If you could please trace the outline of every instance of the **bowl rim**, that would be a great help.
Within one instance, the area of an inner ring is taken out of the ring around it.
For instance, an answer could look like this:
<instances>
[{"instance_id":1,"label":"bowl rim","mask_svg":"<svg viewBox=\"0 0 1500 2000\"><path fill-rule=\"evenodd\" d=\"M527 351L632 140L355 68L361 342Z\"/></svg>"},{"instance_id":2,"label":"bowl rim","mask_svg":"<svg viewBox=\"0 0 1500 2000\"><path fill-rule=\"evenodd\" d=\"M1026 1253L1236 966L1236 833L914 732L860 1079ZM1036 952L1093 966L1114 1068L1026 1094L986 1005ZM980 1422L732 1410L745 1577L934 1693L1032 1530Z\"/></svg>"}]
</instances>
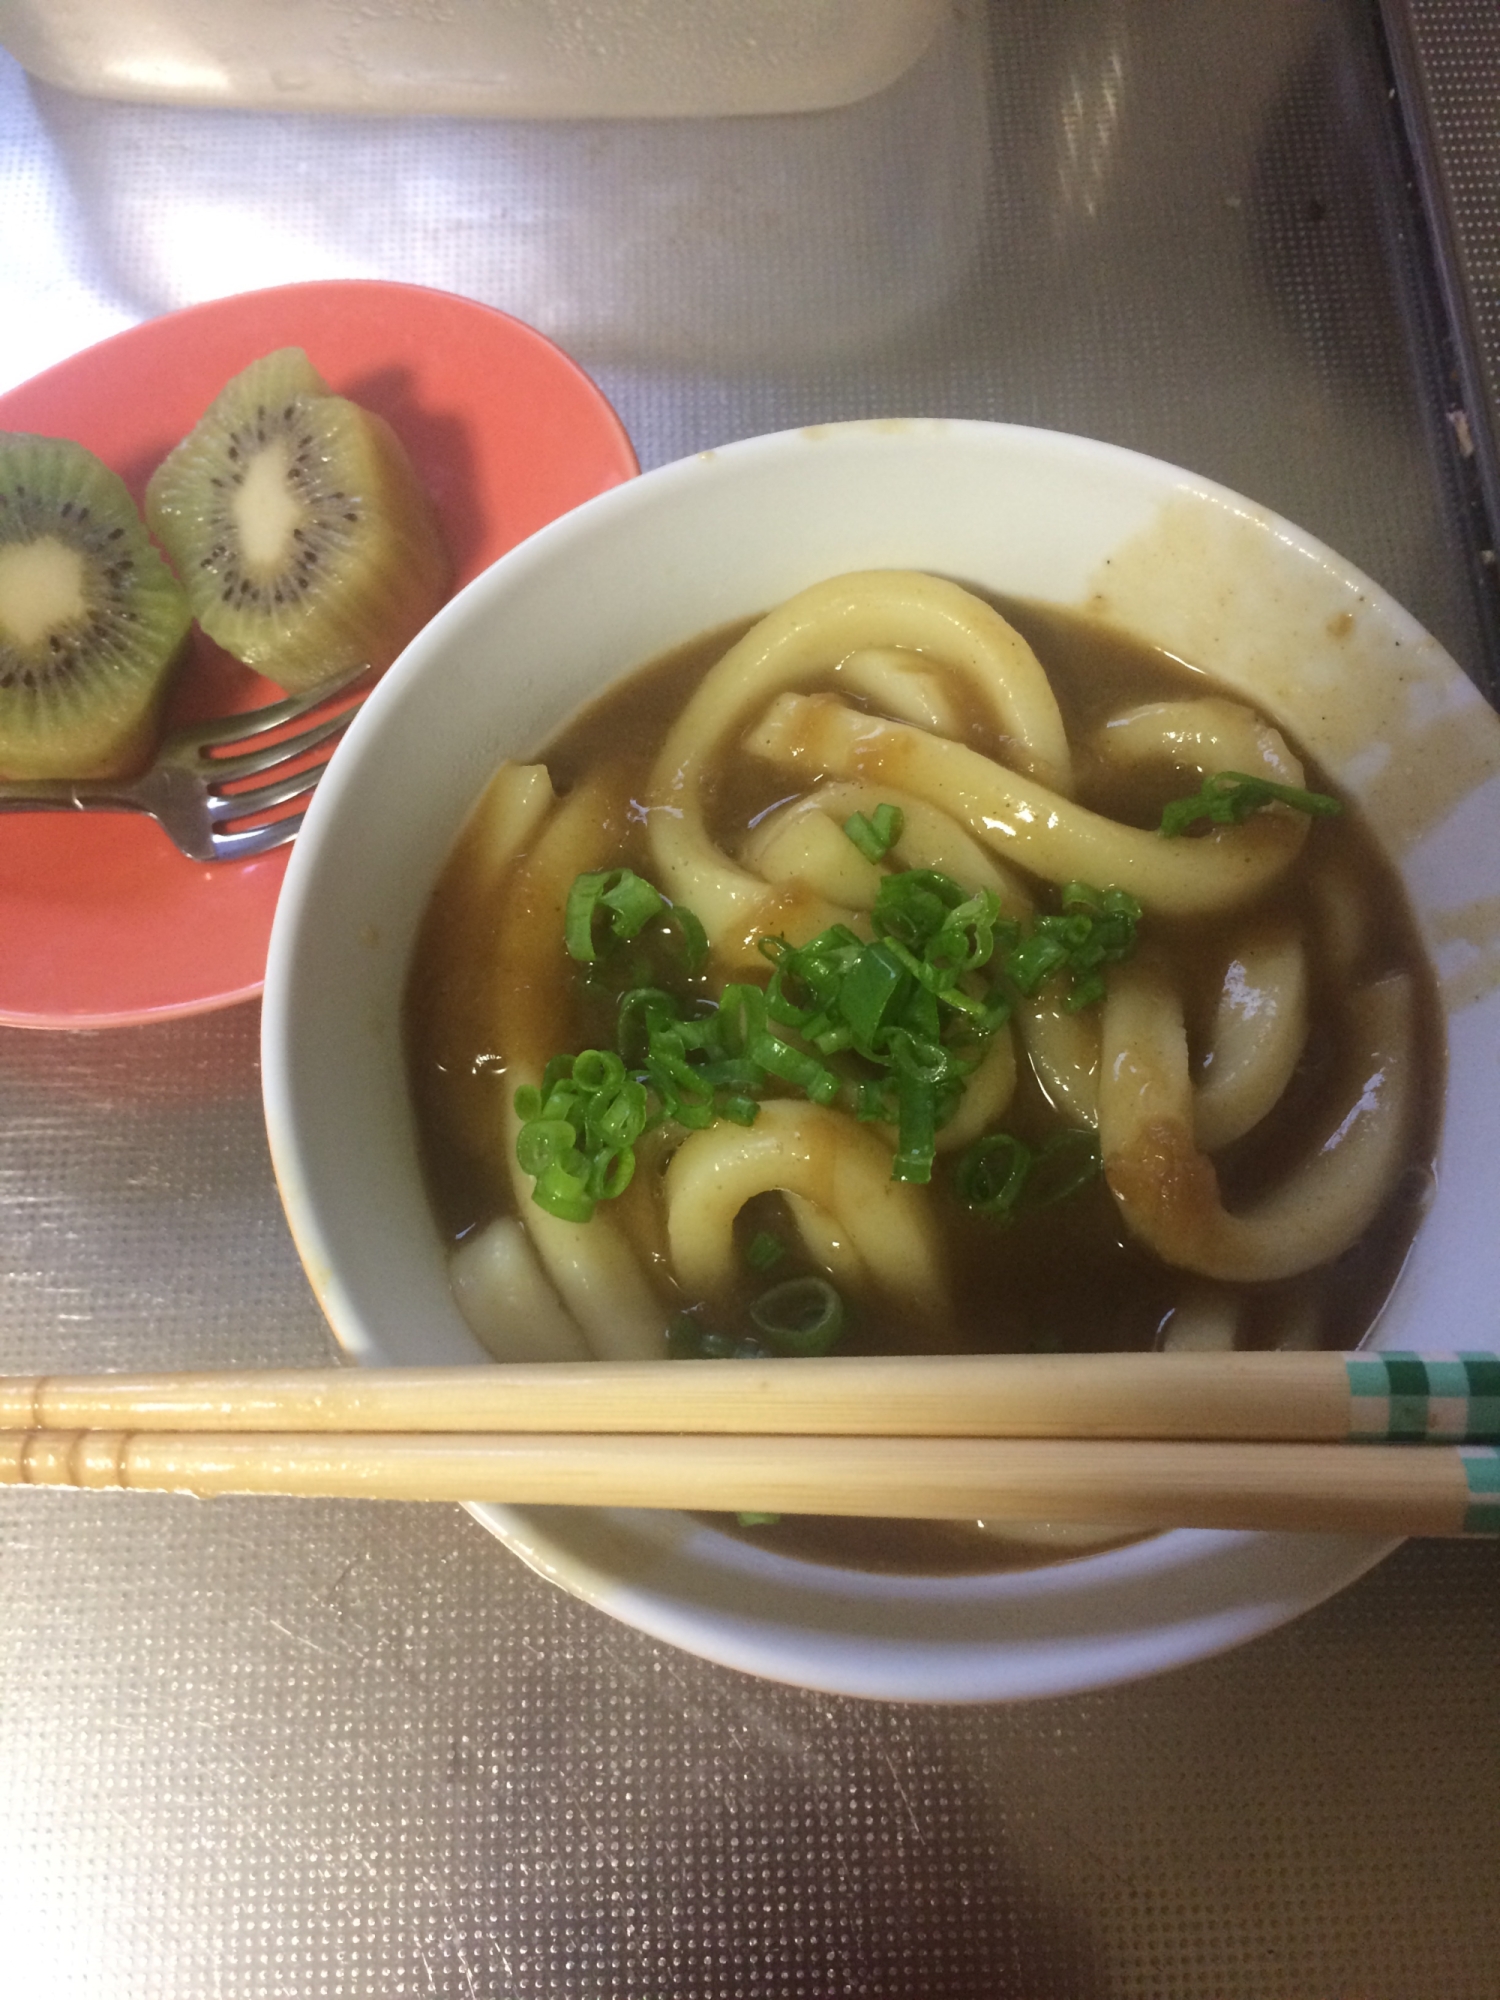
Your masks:
<instances>
[{"instance_id":1,"label":"bowl rim","mask_svg":"<svg viewBox=\"0 0 1500 2000\"><path fill-rule=\"evenodd\" d=\"M672 1561L692 1560L734 1587L705 1610L651 1577L631 1579L577 1547L568 1510L474 1505L469 1511L538 1573L638 1630L706 1659L803 1688L886 1700L977 1702L1037 1697L1103 1687L1202 1659L1280 1625L1355 1581L1399 1544L1386 1538L1178 1532L1036 1570L947 1579L870 1577L761 1553L705 1527L673 1542ZM467 586L408 647L357 719L318 793L296 847L273 930L263 1018L263 1083L272 1159L297 1248L337 1338L357 1362L392 1358L341 1305L330 1251L303 1183L288 1056L297 1032L290 1008L299 940L314 914L323 829L335 823L359 777L362 751L393 725L406 695L464 626L614 523L691 495L710 482L830 445L861 453L908 441L1033 455L1139 484L1155 503L1179 496L1235 514L1358 596L1395 644L1425 646L1444 674L1469 687L1460 670L1388 593L1315 537L1213 480L1122 447L1053 430L962 419L883 419L774 432L674 461L599 496L540 530ZM761 1595L769 1561L793 1592L860 1606L848 1624L814 1638L765 1614ZM941 1605L949 1615L960 1601L992 1620L987 1633L970 1632L945 1649L924 1626ZM1064 1599L1108 1607L1111 1630L1082 1636L1056 1610ZM665 1519L621 1513L615 1523L652 1539ZM871 1628L871 1598L893 1614L888 1631ZM1471 688L1492 729L1500 771L1500 725ZM1222 1588L1202 1589L1216 1571Z\"/></svg>"}]
</instances>

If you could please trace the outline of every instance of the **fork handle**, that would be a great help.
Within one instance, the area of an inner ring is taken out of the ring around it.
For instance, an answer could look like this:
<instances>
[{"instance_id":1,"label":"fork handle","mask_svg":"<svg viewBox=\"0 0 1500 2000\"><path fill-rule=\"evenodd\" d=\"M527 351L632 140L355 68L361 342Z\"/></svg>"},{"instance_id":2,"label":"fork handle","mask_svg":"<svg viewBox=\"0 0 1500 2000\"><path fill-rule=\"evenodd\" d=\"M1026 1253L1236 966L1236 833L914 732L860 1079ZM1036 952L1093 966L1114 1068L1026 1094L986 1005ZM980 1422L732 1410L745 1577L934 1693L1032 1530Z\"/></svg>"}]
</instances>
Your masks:
<instances>
[{"instance_id":1,"label":"fork handle","mask_svg":"<svg viewBox=\"0 0 1500 2000\"><path fill-rule=\"evenodd\" d=\"M132 793L132 781L101 779L93 780L40 779L0 782L0 812L91 810L147 810Z\"/></svg>"}]
</instances>

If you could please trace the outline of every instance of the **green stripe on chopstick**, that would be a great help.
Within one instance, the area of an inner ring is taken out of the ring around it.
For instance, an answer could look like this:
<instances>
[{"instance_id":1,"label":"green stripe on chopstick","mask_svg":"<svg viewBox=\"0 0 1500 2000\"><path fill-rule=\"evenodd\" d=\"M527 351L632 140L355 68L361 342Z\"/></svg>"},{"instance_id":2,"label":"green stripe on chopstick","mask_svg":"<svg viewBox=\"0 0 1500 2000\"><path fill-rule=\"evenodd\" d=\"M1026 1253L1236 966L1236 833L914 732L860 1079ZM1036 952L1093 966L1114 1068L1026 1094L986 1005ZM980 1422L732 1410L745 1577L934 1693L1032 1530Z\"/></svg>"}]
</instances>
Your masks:
<instances>
[{"instance_id":1,"label":"green stripe on chopstick","mask_svg":"<svg viewBox=\"0 0 1500 2000\"><path fill-rule=\"evenodd\" d=\"M1472 1351L1449 1355L1389 1352L1348 1356L1346 1361L1351 1401L1349 1436L1353 1441L1434 1442L1500 1440L1500 1355Z\"/></svg>"},{"instance_id":2,"label":"green stripe on chopstick","mask_svg":"<svg viewBox=\"0 0 1500 2000\"><path fill-rule=\"evenodd\" d=\"M1493 1447L1460 1447L1460 1455L1467 1478L1470 1500L1464 1519L1462 1531L1466 1534L1500 1535L1500 1451Z\"/></svg>"}]
</instances>

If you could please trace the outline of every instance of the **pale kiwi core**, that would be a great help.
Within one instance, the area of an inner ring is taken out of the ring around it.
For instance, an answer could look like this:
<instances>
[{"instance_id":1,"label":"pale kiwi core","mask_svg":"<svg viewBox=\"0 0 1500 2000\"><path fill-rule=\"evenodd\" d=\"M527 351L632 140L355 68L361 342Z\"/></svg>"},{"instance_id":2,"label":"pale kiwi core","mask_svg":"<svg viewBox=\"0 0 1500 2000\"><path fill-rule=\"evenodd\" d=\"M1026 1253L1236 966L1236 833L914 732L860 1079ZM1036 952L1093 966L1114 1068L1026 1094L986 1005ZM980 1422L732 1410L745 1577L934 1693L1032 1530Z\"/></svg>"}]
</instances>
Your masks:
<instances>
[{"instance_id":1,"label":"pale kiwi core","mask_svg":"<svg viewBox=\"0 0 1500 2000\"><path fill-rule=\"evenodd\" d=\"M293 532L303 521L309 510L290 490L291 453L285 441L276 439L254 455L234 496L231 513L240 537L241 553L248 568L274 574L283 563Z\"/></svg>"},{"instance_id":2,"label":"pale kiwi core","mask_svg":"<svg viewBox=\"0 0 1500 2000\"><path fill-rule=\"evenodd\" d=\"M20 646L31 647L48 633L86 612L85 562L80 552L48 534L26 543L11 544L0 549L0 625Z\"/></svg>"}]
</instances>

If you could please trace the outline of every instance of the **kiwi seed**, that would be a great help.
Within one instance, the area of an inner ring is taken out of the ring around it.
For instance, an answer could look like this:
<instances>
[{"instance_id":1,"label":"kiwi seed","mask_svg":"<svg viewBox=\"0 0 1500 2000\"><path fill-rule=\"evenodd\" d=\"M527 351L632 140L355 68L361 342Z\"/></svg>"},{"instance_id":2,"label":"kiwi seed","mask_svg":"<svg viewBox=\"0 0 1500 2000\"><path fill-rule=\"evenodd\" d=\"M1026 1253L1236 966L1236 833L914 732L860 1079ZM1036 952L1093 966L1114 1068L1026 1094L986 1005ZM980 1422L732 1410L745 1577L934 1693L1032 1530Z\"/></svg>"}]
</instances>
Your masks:
<instances>
[{"instance_id":1,"label":"kiwi seed","mask_svg":"<svg viewBox=\"0 0 1500 2000\"><path fill-rule=\"evenodd\" d=\"M180 571L194 613L210 638L293 692L364 665L385 667L437 608L450 586L451 566L432 505L398 439L382 418L332 394L300 348L265 355L229 382L189 437L159 467L147 487L147 517Z\"/></svg>"},{"instance_id":2,"label":"kiwi seed","mask_svg":"<svg viewBox=\"0 0 1500 2000\"><path fill-rule=\"evenodd\" d=\"M119 776L146 761L155 738L163 701L191 622L185 594L151 543L125 483L82 446L66 439L0 432L0 778Z\"/></svg>"}]
</instances>

